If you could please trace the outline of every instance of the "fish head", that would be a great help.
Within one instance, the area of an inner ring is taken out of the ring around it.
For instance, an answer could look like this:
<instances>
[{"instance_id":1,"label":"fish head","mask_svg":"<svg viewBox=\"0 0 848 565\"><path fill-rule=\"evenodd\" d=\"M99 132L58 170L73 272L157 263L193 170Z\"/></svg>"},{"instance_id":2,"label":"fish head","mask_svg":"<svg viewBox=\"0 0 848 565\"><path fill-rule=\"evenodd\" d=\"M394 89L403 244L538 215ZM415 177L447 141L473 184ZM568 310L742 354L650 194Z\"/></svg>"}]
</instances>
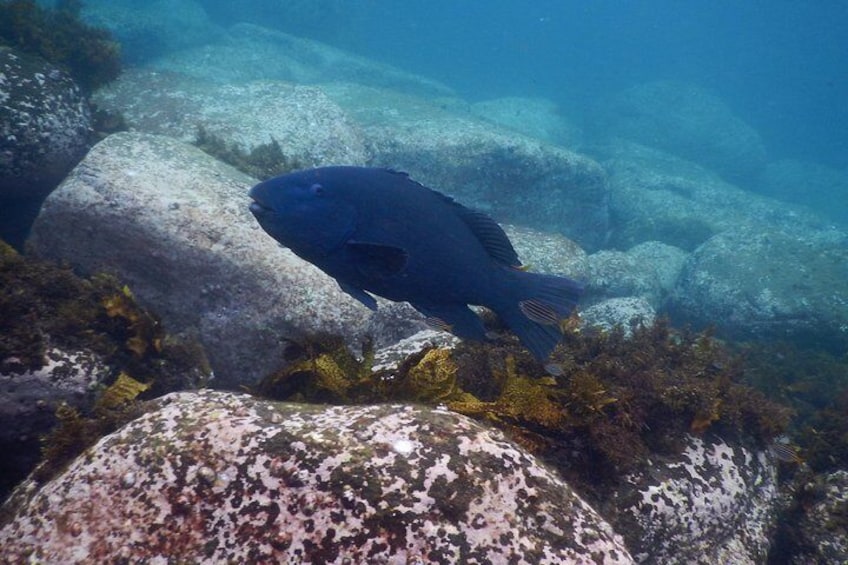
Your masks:
<instances>
[{"instance_id":1,"label":"fish head","mask_svg":"<svg viewBox=\"0 0 848 565\"><path fill-rule=\"evenodd\" d=\"M343 192L307 171L301 171L280 176L258 183L248 193L253 200L249 208L262 228L276 240L296 253L306 257L323 256L339 248L349 239L355 228L357 214L355 206L344 198Z\"/></svg>"}]
</instances>

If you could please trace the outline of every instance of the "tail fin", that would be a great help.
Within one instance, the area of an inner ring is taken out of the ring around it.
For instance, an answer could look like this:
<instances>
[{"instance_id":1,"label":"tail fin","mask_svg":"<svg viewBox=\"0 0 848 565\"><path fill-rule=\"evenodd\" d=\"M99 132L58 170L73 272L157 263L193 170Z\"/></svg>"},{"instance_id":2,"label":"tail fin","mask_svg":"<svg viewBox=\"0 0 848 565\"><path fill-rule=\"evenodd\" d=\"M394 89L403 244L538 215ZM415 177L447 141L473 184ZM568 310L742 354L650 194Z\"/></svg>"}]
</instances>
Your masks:
<instances>
[{"instance_id":1,"label":"tail fin","mask_svg":"<svg viewBox=\"0 0 848 565\"><path fill-rule=\"evenodd\" d=\"M510 271L510 288L504 293L508 298L499 304L495 311L539 361L544 362L561 338L560 322L571 314L583 290L583 285L576 281L563 277L517 271Z\"/></svg>"}]
</instances>

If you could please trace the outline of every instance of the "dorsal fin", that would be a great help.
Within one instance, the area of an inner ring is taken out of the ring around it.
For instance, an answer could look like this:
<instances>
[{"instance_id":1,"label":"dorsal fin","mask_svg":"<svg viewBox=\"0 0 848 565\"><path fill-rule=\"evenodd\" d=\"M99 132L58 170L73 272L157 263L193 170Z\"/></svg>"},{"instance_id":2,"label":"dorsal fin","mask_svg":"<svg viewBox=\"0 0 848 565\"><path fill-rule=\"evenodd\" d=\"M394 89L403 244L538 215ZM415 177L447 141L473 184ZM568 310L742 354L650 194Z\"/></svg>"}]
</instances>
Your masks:
<instances>
[{"instance_id":1,"label":"dorsal fin","mask_svg":"<svg viewBox=\"0 0 848 565\"><path fill-rule=\"evenodd\" d=\"M467 208L451 200L456 209L459 216L470 229L481 243L491 258L502 265L515 268L522 266L518 256L506 234L499 224L486 214L482 212Z\"/></svg>"},{"instance_id":2,"label":"dorsal fin","mask_svg":"<svg viewBox=\"0 0 848 565\"><path fill-rule=\"evenodd\" d=\"M500 225L485 213L468 208L457 202L453 198L413 180L406 172L386 168L386 172L404 177L408 181L428 190L442 198L453 207L458 215L481 243L489 256L496 262L508 267L516 268L521 267L521 263L508 237Z\"/></svg>"}]
</instances>

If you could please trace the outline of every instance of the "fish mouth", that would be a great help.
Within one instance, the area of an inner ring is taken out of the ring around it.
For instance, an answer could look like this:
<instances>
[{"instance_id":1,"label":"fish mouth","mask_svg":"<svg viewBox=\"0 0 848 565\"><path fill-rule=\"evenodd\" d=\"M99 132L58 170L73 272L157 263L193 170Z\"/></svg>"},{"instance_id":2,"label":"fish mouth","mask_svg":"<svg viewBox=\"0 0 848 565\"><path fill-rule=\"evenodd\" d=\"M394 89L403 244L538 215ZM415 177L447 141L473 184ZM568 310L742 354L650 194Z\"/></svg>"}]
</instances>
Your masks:
<instances>
[{"instance_id":1,"label":"fish mouth","mask_svg":"<svg viewBox=\"0 0 848 565\"><path fill-rule=\"evenodd\" d=\"M248 195L252 201L249 207L250 211L255 215L262 215L270 213L272 211L270 207L262 203L261 200L258 189L264 184L261 183L251 188Z\"/></svg>"},{"instance_id":2,"label":"fish mouth","mask_svg":"<svg viewBox=\"0 0 848 565\"><path fill-rule=\"evenodd\" d=\"M249 207L250 211L255 215L267 214L272 210L257 201L253 201Z\"/></svg>"}]
</instances>

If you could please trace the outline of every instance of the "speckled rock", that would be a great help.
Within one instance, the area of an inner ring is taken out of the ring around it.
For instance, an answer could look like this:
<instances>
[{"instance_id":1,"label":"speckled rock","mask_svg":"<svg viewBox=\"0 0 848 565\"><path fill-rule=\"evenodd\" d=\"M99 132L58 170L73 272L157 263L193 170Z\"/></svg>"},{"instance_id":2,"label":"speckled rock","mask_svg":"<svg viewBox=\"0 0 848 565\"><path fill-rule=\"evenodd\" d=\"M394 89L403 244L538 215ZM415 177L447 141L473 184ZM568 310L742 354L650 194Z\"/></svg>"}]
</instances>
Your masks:
<instances>
[{"instance_id":1,"label":"speckled rock","mask_svg":"<svg viewBox=\"0 0 848 565\"><path fill-rule=\"evenodd\" d=\"M587 279L588 286L584 303L592 303L598 300L616 297L640 297L647 301L654 310L659 309L669 294L674 288L687 256L686 252L676 247L658 242L646 242L635 246L626 251L604 250L588 256L589 272Z\"/></svg>"},{"instance_id":2,"label":"speckled rock","mask_svg":"<svg viewBox=\"0 0 848 565\"><path fill-rule=\"evenodd\" d=\"M602 104L593 123L597 129L596 134L603 138L622 138L660 149L701 164L714 170L731 181L752 180L766 164L766 150L762 140L755 130L736 116L724 102L712 93L695 85L676 81L657 81L632 86Z\"/></svg>"},{"instance_id":3,"label":"speckled rock","mask_svg":"<svg viewBox=\"0 0 848 565\"><path fill-rule=\"evenodd\" d=\"M717 233L742 225L761 225L765 230L778 226L799 226L820 227L826 223L819 217L793 206L745 191L724 181L713 173L693 163L664 152L633 143L618 142L605 147L603 164L608 173L611 193L610 208L612 222L610 243L623 250L647 241L658 241L690 251Z\"/></svg>"},{"instance_id":4,"label":"speckled rock","mask_svg":"<svg viewBox=\"0 0 848 565\"><path fill-rule=\"evenodd\" d=\"M90 120L88 106L78 87L67 73L37 57L0 45L0 197L31 196L34 191L45 190L45 184L54 183L51 188L72 168L85 152L90 130Z\"/></svg>"},{"instance_id":5,"label":"speckled rock","mask_svg":"<svg viewBox=\"0 0 848 565\"><path fill-rule=\"evenodd\" d=\"M841 470L818 477L815 483L808 485L804 496L806 504L802 508L803 514L800 520L792 525L793 532L798 540L800 551L788 561L794 565L803 565L811 563L848 563L848 471Z\"/></svg>"},{"instance_id":6,"label":"speckled rock","mask_svg":"<svg viewBox=\"0 0 848 565\"><path fill-rule=\"evenodd\" d=\"M275 140L286 157L302 167L337 164L360 165L365 163L367 158L361 134L342 110L317 88L278 81L266 80L235 84L221 84L182 74L135 69L126 71L117 81L96 93L95 101L101 108L121 113L132 129L142 132L166 135L188 142L195 142L199 128L247 151Z\"/></svg>"},{"instance_id":7,"label":"speckled rock","mask_svg":"<svg viewBox=\"0 0 848 565\"><path fill-rule=\"evenodd\" d=\"M458 344L460 340L448 332L431 329L425 329L384 348L375 351L373 367L373 371L387 371L391 374L410 356L420 352L429 347L450 348Z\"/></svg>"},{"instance_id":8,"label":"speckled rock","mask_svg":"<svg viewBox=\"0 0 848 565\"><path fill-rule=\"evenodd\" d=\"M501 222L529 226L542 231L563 234L589 250L596 250L605 244L609 225L607 179L601 167L589 158L454 111L450 103L414 97L387 90L346 83L322 84L322 89L362 126L371 159L369 164L407 171L419 182L455 197L463 203L483 210Z\"/></svg>"},{"instance_id":9,"label":"speckled rock","mask_svg":"<svg viewBox=\"0 0 848 565\"><path fill-rule=\"evenodd\" d=\"M0 493L6 493L33 468L40 458L41 436L48 432L56 422L55 413L58 406L63 403L77 408L90 406L96 386L105 382L112 377L113 367L106 365L101 357L90 351L69 351L52 346L45 354L45 365L36 371L25 371L15 358L4 358L0 367L0 452L5 454L0 465Z\"/></svg>"},{"instance_id":10,"label":"speckled rock","mask_svg":"<svg viewBox=\"0 0 848 565\"><path fill-rule=\"evenodd\" d=\"M641 297L620 297L605 300L586 308L580 312L581 326L588 328L597 328L608 331L619 325L628 337L631 333L634 325L650 326L656 321L656 312L649 302Z\"/></svg>"},{"instance_id":11,"label":"speckled rock","mask_svg":"<svg viewBox=\"0 0 848 565\"><path fill-rule=\"evenodd\" d=\"M162 316L170 332L196 332L206 349L219 387L253 382L281 365L285 339L296 339L316 331L344 335L356 347L366 334L372 334L380 346L421 329L415 322L392 315L388 308L374 314L339 290L336 282L282 247L262 231L249 212L247 191L256 181L215 160L194 147L166 137L129 133L113 134L96 146L47 201L34 227L33 248L39 255L68 262L84 273L111 272L130 285L140 302Z\"/></svg>"},{"instance_id":12,"label":"speckled rock","mask_svg":"<svg viewBox=\"0 0 848 565\"><path fill-rule=\"evenodd\" d=\"M106 437L40 489L26 482L5 505L0 545L4 560L79 563L113 559L143 562L434 563L630 563L631 557L611 528L559 478L497 433L454 413L408 406L334 407L276 404L233 393L176 393L160 400L161 407Z\"/></svg>"},{"instance_id":13,"label":"speckled rock","mask_svg":"<svg viewBox=\"0 0 848 565\"><path fill-rule=\"evenodd\" d=\"M648 471L628 477L621 488L611 496L619 512L613 520L617 531L624 536L635 559L641 563L696 564L732 563L738 565L765 563L769 545L769 536L776 517L777 486L776 465L765 450L753 450L740 445L727 444L718 438L704 438L690 437L686 447L680 455L665 461L653 460Z\"/></svg>"},{"instance_id":14,"label":"speckled rock","mask_svg":"<svg viewBox=\"0 0 848 565\"><path fill-rule=\"evenodd\" d=\"M87 150L90 131L90 117L87 103L73 79L65 72L39 58L0 45L0 236L16 247L20 248L45 196L58 185L62 178L79 160Z\"/></svg>"},{"instance_id":15,"label":"speckled rock","mask_svg":"<svg viewBox=\"0 0 848 565\"><path fill-rule=\"evenodd\" d=\"M768 230L746 227L740 227L715 236L695 251L687 261L676 288L669 302L669 310L676 319L700 325L714 325L725 334L745 338L772 338L814 342L819 346L844 350L848 341L848 235L836 231Z\"/></svg>"},{"instance_id":16,"label":"speckled rock","mask_svg":"<svg viewBox=\"0 0 848 565\"><path fill-rule=\"evenodd\" d=\"M522 226L506 225L502 226L511 241L523 265L535 272L565 276L583 282L589 278L589 263L586 252L574 241L560 234L542 232Z\"/></svg>"},{"instance_id":17,"label":"speckled rock","mask_svg":"<svg viewBox=\"0 0 848 565\"><path fill-rule=\"evenodd\" d=\"M564 116L557 104L550 100L543 98L517 97L505 97L478 102L471 105L471 113L483 119L506 127L521 133L553 144L575 149L581 145L583 131Z\"/></svg>"}]
</instances>

